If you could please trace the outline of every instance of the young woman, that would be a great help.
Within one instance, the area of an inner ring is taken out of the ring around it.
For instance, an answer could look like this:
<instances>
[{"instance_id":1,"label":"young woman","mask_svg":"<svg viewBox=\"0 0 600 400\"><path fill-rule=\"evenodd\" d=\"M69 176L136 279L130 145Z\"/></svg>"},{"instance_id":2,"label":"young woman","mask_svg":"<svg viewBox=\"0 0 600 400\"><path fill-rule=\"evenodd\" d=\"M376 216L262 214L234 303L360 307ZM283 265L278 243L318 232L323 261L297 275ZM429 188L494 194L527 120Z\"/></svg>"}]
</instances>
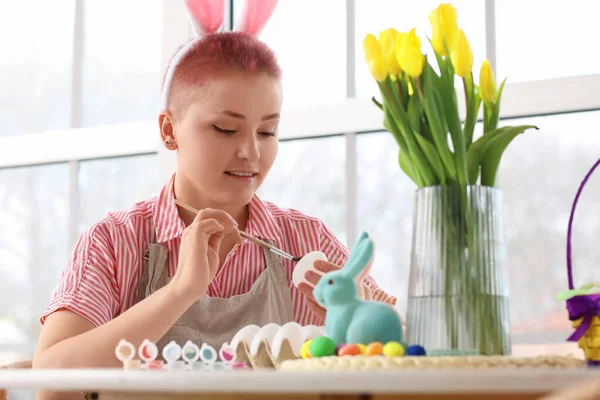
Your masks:
<instances>
[{"instance_id":1,"label":"young woman","mask_svg":"<svg viewBox=\"0 0 600 400\"><path fill-rule=\"evenodd\" d=\"M182 47L172 61L163 84L163 109L158 119L163 144L168 150L177 152L177 171L157 196L140 202L125 212L113 212L82 234L61 277L53 298L41 319L43 327L34 359L34 368L119 367L114 354L116 344L124 338L138 346L145 338L158 343L159 349L172 339L182 343L189 339L219 347L245 325L296 321L301 324L322 324L325 312L314 300L311 287L305 284L298 289L290 282L294 262L282 259L240 236L238 229L270 242L291 254L301 256L313 250L322 250L331 262L316 263L315 267L325 272L336 269L345 263L348 252L319 219L259 199L255 194L271 169L278 151L277 133L282 101L281 72L272 51L254 36L270 16L272 9L251 9L270 2L249 2L243 21L243 32L215 33L223 21L223 2L186 2L202 35ZM362 283L365 296L395 305L395 299L381 291L373 280L368 277ZM176 206L175 198L201 211L196 215ZM307 273L306 279L316 284L319 275Z\"/></svg>"}]
</instances>

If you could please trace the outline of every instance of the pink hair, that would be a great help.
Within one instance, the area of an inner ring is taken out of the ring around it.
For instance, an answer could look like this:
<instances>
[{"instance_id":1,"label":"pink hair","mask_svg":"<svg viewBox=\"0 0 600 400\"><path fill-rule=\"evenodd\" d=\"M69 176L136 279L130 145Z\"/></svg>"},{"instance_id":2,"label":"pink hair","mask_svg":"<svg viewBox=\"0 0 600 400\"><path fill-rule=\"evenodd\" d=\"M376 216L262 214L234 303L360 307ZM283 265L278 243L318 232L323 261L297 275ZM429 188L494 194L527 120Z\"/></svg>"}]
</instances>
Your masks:
<instances>
[{"instance_id":1,"label":"pink hair","mask_svg":"<svg viewBox=\"0 0 600 400\"><path fill-rule=\"evenodd\" d=\"M206 35L200 39L191 39L196 41L186 53L184 57L180 59L174 72L168 89L166 105L171 112L179 111L187 105L188 99L185 93L190 92L186 89L198 88L202 86L224 70L244 71L251 73L265 73L278 80L281 78L281 69L274 53L266 44L258 40L255 36L240 32L220 32Z\"/></svg>"},{"instance_id":2,"label":"pink hair","mask_svg":"<svg viewBox=\"0 0 600 400\"><path fill-rule=\"evenodd\" d=\"M235 70L253 73L265 73L279 81L281 75L281 70L274 53L268 46L256 38L275 9L278 0L246 0L245 7L238 22L234 28L235 32L217 33L223 23L224 15L224 0L185 0L185 9L197 37L180 47L169 64L162 84L161 108L176 112L185 108L193 94L191 89L200 87L224 70Z\"/></svg>"}]
</instances>

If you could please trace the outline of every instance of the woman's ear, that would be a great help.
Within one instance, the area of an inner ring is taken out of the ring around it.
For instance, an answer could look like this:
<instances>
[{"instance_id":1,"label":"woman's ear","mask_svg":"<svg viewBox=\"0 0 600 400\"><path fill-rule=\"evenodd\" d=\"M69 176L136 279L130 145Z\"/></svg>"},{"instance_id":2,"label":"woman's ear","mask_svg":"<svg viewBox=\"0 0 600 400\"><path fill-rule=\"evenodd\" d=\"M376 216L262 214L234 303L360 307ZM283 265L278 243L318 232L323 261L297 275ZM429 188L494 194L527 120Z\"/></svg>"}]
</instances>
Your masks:
<instances>
[{"instance_id":1,"label":"woman's ear","mask_svg":"<svg viewBox=\"0 0 600 400\"><path fill-rule=\"evenodd\" d=\"M174 130L175 132L174 125L172 115L167 111L162 111L159 116L159 127L161 136L161 140L164 146L169 150L175 150L177 147Z\"/></svg>"},{"instance_id":2,"label":"woman's ear","mask_svg":"<svg viewBox=\"0 0 600 400\"><path fill-rule=\"evenodd\" d=\"M245 0L244 8L240 18L239 18L234 27L234 30L244 32L251 35L256 36L260 33L271 16L278 2L277 0Z\"/></svg>"},{"instance_id":3,"label":"woman's ear","mask_svg":"<svg viewBox=\"0 0 600 400\"><path fill-rule=\"evenodd\" d=\"M225 0L185 0L185 8L188 18L198 38L208 33L214 33L220 29L224 20Z\"/></svg>"}]
</instances>

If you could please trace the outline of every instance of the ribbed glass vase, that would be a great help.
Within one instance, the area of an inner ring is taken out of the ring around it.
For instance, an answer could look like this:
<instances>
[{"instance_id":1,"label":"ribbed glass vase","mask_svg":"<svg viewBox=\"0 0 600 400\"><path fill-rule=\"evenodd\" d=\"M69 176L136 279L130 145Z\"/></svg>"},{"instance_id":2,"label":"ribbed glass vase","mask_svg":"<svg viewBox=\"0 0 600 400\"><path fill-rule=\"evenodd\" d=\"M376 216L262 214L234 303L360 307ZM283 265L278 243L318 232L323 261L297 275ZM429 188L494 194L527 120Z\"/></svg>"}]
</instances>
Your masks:
<instances>
[{"instance_id":1,"label":"ribbed glass vase","mask_svg":"<svg viewBox=\"0 0 600 400\"><path fill-rule=\"evenodd\" d=\"M414 208L413 235L408 300L407 323L407 340L409 344L423 345L430 355L507 355L511 353L509 302L509 281L504 230L502 193L500 189L483 186L449 186L420 187L416 192Z\"/></svg>"}]
</instances>

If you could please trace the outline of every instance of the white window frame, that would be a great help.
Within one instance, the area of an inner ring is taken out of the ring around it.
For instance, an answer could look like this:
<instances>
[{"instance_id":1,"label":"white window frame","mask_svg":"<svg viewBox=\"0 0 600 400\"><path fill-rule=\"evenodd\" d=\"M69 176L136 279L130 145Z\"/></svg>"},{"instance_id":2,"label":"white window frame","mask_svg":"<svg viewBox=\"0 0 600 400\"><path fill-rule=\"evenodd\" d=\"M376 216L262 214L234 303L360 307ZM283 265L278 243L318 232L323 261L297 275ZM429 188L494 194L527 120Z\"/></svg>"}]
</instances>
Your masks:
<instances>
[{"instance_id":1,"label":"white window frame","mask_svg":"<svg viewBox=\"0 0 600 400\"><path fill-rule=\"evenodd\" d=\"M72 210L79 209L77 173L80 161L99 158L132 156L144 154L158 154L160 166L160 178L163 182L175 169L175 154L165 150L160 141L157 121L143 121L134 123L84 128L79 128L80 113L77 100L72 111L72 129L48 131L23 135L0 137L0 169L54 163L69 163L71 171L70 178L70 197ZM346 0L347 38L347 99L342 102L311 107L283 109L280 131L281 140L289 140L337 135L346 135L346 214L347 238L355 237L357 208L356 201L356 134L383 130L381 111L368 99L355 99L355 11L354 0ZM503 94L502 119L576 112L600 109L600 97L588 88L600 87L600 74L595 74L525 82L508 83ZM181 1L163 0L162 68L166 68L166 64L178 46L190 37L191 31ZM494 12L495 0L485 0L486 35L487 57L494 67L496 58L495 17ZM560 333L513 334L513 344L531 344L563 342L570 332ZM81 35L76 35L74 46L74 65L73 96L76 101L80 96L79 77L79 62L81 55ZM74 244L77 238L77 215L71 216L70 245ZM77 2L76 15L76 32L81 32L81 2ZM230 2L227 9L226 25L231 25ZM459 97L461 110L465 110L463 100Z\"/></svg>"}]
</instances>

